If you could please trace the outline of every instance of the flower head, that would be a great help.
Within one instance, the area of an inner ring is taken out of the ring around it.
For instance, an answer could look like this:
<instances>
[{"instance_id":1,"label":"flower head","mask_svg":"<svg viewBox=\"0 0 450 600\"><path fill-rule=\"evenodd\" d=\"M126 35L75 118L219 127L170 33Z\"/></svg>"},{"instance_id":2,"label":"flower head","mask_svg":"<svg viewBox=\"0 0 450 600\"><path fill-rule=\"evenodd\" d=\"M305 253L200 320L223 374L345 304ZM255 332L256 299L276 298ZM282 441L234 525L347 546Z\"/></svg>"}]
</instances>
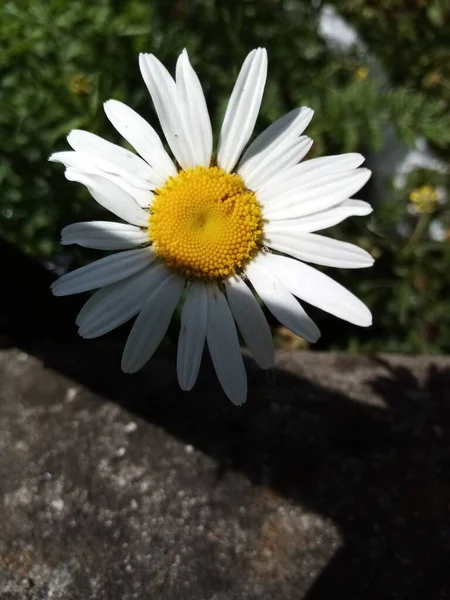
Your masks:
<instances>
[{"instance_id":1,"label":"flower head","mask_svg":"<svg viewBox=\"0 0 450 600\"><path fill-rule=\"evenodd\" d=\"M104 104L107 117L123 137L135 148L137 155L85 131L72 131L67 139L73 151L53 154L51 160L65 164L67 179L85 184L95 200L125 222L97 221L70 225L62 230L62 243L118 252L61 277L53 286L54 295L67 295L97 289L76 318L80 335L87 338L101 336L136 316L121 359L124 372L138 371L150 358L164 337L175 309L184 297L176 369L181 388L188 390L195 385L206 340L221 386L234 404L242 404L246 400L247 384L236 325L256 362L265 369L273 366L274 350L270 329L254 292L284 327L313 343L321 334L297 299L303 300L347 321L362 326L371 325L371 314L364 304L336 282L307 264L352 268L369 267L374 259L361 248L314 233L332 226L353 215L368 215L372 209L367 203L350 198L367 182L371 171L359 168L364 159L358 154L325 157L302 162L313 142L303 134L314 113L306 107L296 109L279 119L249 144L259 110L267 74L267 52L259 47L247 56L230 97L214 156L211 124L200 81L190 64L186 50L178 58L175 81L154 55L141 54L140 67L173 158L168 154L155 130L131 108L112 99Z\"/></svg>"},{"instance_id":2,"label":"flower head","mask_svg":"<svg viewBox=\"0 0 450 600\"><path fill-rule=\"evenodd\" d=\"M366 80L369 74L369 68L364 65L360 65L356 70L354 74L355 78L359 81L363 81Z\"/></svg>"},{"instance_id":3,"label":"flower head","mask_svg":"<svg viewBox=\"0 0 450 600\"><path fill-rule=\"evenodd\" d=\"M85 75L81 74L75 74L71 79L69 84L69 88L72 93L76 95L84 95L89 93L91 87L88 79Z\"/></svg>"},{"instance_id":4,"label":"flower head","mask_svg":"<svg viewBox=\"0 0 450 600\"><path fill-rule=\"evenodd\" d=\"M413 205L416 212L421 213L433 213L439 198L437 191L433 186L428 185L424 185L420 187L413 190L410 194L409 198Z\"/></svg>"}]
</instances>

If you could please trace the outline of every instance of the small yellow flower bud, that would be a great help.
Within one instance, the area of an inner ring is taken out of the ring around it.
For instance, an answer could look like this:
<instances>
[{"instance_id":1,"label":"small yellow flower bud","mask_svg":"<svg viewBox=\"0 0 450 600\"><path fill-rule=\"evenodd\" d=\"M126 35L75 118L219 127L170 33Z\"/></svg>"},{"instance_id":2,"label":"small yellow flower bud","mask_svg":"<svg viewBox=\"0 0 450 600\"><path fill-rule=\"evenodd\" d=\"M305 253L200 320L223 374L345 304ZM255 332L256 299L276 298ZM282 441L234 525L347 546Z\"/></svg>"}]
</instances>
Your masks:
<instances>
[{"instance_id":1,"label":"small yellow flower bud","mask_svg":"<svg viewBox=\"0 0 450 600\"><path fill-rule=\"evenodd\" d=\"M430 213L434 212L436 204L438 199L438 195L436 190L433 186L425 185L415 189L410 193L409 198L413 204L417 212L422 213Z\"/></svg>"}]
</instances>

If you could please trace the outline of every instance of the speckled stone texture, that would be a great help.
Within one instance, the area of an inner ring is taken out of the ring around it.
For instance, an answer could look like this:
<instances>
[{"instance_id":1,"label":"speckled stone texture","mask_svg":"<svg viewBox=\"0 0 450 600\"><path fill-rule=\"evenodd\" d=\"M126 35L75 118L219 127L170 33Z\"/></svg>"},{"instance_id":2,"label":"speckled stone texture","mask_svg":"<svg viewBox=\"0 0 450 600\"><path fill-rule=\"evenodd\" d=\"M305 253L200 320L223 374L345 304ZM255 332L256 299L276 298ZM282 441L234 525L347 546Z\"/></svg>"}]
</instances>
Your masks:
<instances>
[{"instance_id":1,"label":"speckled stone texture","mask_svg":"<svg viewBox=\"0 0 450 600\"><path fill-rule=\"evenodd\" d=\"M444 600L450 597L450 359L441 358L361 357L349 355L300 352L279 354L276 369L262 373L248 359L250 397L244 408L235 408L225 399L206 360L196 390L187 394L177 388L173 345L166 345L143 371L132 377L119 373L121 345L117 340L94 341L27 339L4 342L0 355L0 482L2 497L0 600L299 600L351 599L364 600Z\"/></svg>"}]
</instances>

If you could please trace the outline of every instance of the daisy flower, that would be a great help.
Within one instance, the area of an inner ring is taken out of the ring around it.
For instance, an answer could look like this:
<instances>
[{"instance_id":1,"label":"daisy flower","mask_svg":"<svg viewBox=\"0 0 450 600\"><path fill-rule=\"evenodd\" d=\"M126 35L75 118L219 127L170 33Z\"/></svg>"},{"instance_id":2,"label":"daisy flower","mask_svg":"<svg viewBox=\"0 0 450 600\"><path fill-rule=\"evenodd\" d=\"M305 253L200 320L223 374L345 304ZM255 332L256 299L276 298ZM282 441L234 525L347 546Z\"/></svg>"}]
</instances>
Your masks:
<instances>
[{"instance_id":1,"label":"daisy flower","mask_svg":"<svg viewBox=\"0 0 450 600\"><path fill-rule=\"evenodd\" d=\"M183 299L177 357L177 373L181 389L190 390L196 381L206 341L219 380L228 398L238 406L246 401L247 380L238 337L237 327L256 362L264 369L273 366L274 348L269 327L255 293L281 324L310 342L316 342L321 333L297 299L304 301L359 326L370 326L372 317L366 306L346 289L307 263L336 267L357 268L372 266L373 258L361 248L314 233L340 222L352 215L368 215L372 208L365 202L350 198L368 181L370 170L359 168L364 159L359 153L303 160L313 141L303 134L314 113L306 107L293 110L272 124L248 145L258 115L267 75L267 53L259 47L248 55L242 67L228 103L215 155L211 124L202 88L184 50L177 61L175 80L154 55L140 54L139 66L172 155L167 152L158 134L141 116L121 102L110 100L104 106L107 117L115 128L135 150L136 154L86 131L72 130L67 139L73 151L54 153L49 160L65 164L67 179L86 185L95 200L119 218L121 222L97 221L72 224L62 230L62 244L78 244L85 247L117 252L63 276L52 285L55 296L97 290L84 305L76 320L82 338L97 338L136 316L123 352L122 371L135 373L149 360L164 337L176 308Z\"/></svg>"}]
</instances>

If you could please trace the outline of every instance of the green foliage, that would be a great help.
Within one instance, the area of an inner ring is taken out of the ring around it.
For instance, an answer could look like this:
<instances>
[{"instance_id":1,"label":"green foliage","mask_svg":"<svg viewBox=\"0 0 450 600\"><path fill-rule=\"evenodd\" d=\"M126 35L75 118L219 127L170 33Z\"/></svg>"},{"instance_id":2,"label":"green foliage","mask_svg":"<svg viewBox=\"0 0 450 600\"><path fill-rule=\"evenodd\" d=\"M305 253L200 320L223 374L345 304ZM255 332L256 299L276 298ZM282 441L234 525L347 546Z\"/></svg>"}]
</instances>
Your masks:
<instances>
[{"instance_id":1,"label":"green foliage","mask_svg":"<svg viewBox=\"0 0 450 600\"><path fill-rule=\"evenodd\" d=\"M74 128L83 128L122 143L104 116L101 104L110 97L124 101L157 126L157 122L139 72L137 58L139 51L153 52L173 70L178 53L185 46L202 80L216 133L241 62L252 47L265 46L269 53L269 78L257 130L297 105L309 105L317 114L307 133L316 140L310 156L356 151L368 154L381 150L385 128L396 132L407 145L418 136L424 137L445 162L450 158L450 56L448 46L449 5L445 0L334 0L333 4L355 27L388 78L380 86L371 57L362 57L355 49L344 55L332 53L318 33L318 18L323 3L297 0L175 0L171 2L132 0L3 0L0 7L0 132L0 235L40 259L49 259L59 252L59 230L66 224L103 215L83 188L65 181L61 167L47 162L50 153L68 148L64 137ZM336 273L336 278L362 297L374 312L374 327L364 331L332 320L323 325L325 347L402 351L450 351L450 243L431 239L429 221L436 220L449 229L449 199L437 206L434 215L422 215L408 213L410 191L426 184L449 190L449 179L421 169L411 174L403 191L387 183L382 196L379 187L369 185L364 192L376 206L371 219L355 220L328 233L362 245L379 257L373 269ZM84 260L88 254L69 250L77 260Z\"/></svg>"}]
</instances>

